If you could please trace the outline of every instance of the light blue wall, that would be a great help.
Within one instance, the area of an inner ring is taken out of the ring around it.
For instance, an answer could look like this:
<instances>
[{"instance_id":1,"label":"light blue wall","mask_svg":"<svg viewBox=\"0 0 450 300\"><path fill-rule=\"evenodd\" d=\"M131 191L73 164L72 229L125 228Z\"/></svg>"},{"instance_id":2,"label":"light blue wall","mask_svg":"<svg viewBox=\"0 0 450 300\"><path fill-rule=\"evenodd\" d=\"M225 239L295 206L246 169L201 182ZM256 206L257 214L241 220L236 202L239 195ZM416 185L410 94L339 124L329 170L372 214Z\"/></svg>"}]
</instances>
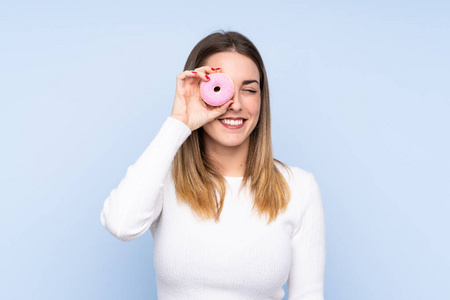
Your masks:
<instances>
[{"instance_id":1,"label":"light blue wall","mask_svg":"<svg viewBox=\"0 0 450 300\"><path fill-rule=\"evenodd\" d=\"M3 1L0 5L0 127L2 142L0 147L2 195L0 214L1 233L0 299L155 299L156 289L152 259L152 238L150 232L127 244L114 238L100 225L100 214L104 201L152 139L171 110L176 76L181 70L191 49L201 38L217 29L237 30L248 36L260 50L268 70L272 101L273 140L276 158L314 173L321 188L326 219L327 251L325 297L330 300L449 299L449 211L450 189L449 130L450 126L449 55L450 5L448 1L248 1L244 2L228 0L222 3L215 1L178 1L165 4L148 1Z\"/></svg>"}]
</instances>

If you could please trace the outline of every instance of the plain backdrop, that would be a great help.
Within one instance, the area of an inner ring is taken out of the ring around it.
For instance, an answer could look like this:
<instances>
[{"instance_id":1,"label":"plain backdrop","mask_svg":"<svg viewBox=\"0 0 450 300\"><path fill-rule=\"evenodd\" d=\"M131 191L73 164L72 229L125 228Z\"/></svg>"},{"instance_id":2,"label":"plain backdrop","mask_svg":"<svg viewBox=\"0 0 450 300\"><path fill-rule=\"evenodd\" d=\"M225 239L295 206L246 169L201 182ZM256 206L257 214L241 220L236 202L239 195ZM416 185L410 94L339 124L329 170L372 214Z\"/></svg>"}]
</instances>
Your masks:
<instances>
[{"instance_id":1,"label":"plain backdrop","mask_svg":"<svg viewBox=\"0 0 450 300\"><path fill-rule=\"evenodd\" d=\"M153 243L150 231L134 241L123 242L113 237L101 226L100 215L105 199L152 140L171 111L177 74L181 72L189 52L200 39L216 30L236 30L248 36L260 50L266 65L271 92L272 130L275 157L288 164L298 166L314 174L321 189L326 221L327 248L325 286L325 298L329 300L450 299L449 265L450 161L449 157L450 101L449 75L450 65L450 2L443 1L232 1L15 1L7 0L0 3L0 80L1 184L0 299L40 299L157 299L152 253Z\"/></svg>"}]
</instances>

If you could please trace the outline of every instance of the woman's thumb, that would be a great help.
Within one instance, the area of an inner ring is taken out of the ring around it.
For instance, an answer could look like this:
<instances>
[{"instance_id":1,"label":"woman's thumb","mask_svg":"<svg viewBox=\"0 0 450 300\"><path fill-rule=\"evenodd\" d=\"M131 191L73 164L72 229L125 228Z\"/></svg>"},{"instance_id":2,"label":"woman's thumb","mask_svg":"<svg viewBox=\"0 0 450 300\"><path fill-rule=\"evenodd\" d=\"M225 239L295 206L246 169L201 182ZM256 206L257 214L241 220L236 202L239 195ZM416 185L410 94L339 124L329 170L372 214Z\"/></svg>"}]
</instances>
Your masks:
<instances>
[{"instance_id":1,"label":"woman's thumb","mask_svg":"<svg viewBox=\"0 0 450 300\"><path fill-rule=\"evenodd\" d=\"M234 103L234 101L230 99L229 101L222 105L221 109L225 112L227 111L230 106Z\"/></svg>"},{"instance_id":2,"label":"woman's thumb","mask_svg":"<svg viewBox=\"0 0 450 300\"><path fill-rule=\"evenodd\" d=\"M232 99L224 104L215 108L214 113L214 118L216 118L226 113L228 109L233 103Z\"/></svg>"}]
</instances>

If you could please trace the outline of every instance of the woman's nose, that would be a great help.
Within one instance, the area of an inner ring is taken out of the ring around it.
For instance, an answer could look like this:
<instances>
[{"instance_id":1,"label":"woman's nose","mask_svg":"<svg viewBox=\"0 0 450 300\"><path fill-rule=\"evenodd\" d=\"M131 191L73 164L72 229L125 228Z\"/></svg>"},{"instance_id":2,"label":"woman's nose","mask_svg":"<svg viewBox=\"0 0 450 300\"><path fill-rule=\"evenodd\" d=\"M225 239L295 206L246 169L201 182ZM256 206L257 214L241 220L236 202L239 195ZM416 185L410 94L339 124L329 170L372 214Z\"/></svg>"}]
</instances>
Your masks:
<instances>
[{"instance_id":1,"label":"woman's nose","mask_svg":"<svg viewBox=\"0 0 450 300\"><path fill-rule=\"evenodd\" d=\"M231 99L233 102L233 104L228 108L233 110L235 111L238 111L242 109L241 105L241 101L239 93L239 91L235 91L235 92L232 98Z\"/></svg>"}]
</instances>

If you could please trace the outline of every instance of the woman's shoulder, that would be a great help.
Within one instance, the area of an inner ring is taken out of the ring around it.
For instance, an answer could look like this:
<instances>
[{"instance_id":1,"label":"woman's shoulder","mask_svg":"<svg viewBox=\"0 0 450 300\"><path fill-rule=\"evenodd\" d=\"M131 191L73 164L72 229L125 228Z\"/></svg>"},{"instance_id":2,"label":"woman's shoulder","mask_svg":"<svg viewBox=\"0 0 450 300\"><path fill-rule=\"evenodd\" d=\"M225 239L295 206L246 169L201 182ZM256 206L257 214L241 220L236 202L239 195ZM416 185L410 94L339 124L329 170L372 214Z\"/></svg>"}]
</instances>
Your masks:
<instances>
[{"instance_id":1,"label":"woman's shoulder","mask_svg":"<svg viewBox=\"0 0 450 300\"><path fill-rule=\"evenodd\" d=\"M276 165L278 169L284 177L288 185L290 190L291 198L293 202L294 207L299 207L296 205L300 205L300 210L304 209L306 204L321 198L311 197L315 195L320 195L319 187L315 177L312 172L306 170L300 167L294 166L290 166L277 162L276 161ZM298 208L293 208L294 210L298 210Z\"/></svg>"},{"instance_id":2,"label":"woman's shoulder","mask_svg":"<svg viewBox=\"0 0 450 300\"><path fill-rule=\"evenodd\" d=\"M275 164L277 168L287 181L290 183L296 182L297 184L301 182L305 182L305 183L311 180L312 173L300 167L287 165L277 160L275 160Z\"/></svg>"}]
</instances>

